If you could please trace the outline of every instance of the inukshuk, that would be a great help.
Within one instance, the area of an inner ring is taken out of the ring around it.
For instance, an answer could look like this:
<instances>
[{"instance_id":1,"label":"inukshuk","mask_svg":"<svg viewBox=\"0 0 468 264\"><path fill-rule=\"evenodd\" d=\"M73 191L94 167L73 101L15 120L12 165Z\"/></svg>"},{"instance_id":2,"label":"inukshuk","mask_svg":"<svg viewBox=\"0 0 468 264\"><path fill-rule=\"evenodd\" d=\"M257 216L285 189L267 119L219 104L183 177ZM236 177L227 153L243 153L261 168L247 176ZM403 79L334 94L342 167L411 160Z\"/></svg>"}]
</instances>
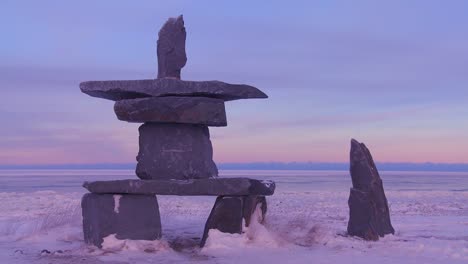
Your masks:
<instances>
[{"instance_id":1,"label":"inukshuk","mask_svg":"<svg viewBox=\"0 0 468 264\"><path fill-rule=\"evenodd\" d=\"M350 171L352 179L352 186L348 202L350 211L350 216L347 229L349 235L358 236L367 240L377 240L387 234L394 234L394 229L391 224L388 203L384 191L383 184L373 160L370 152L364 144L353 139L351 140L350 161Z\"/></svg>"},{"instance_id":2,"label":"inukshuk","mask_svg":"<svg viewBox=\"0 0 468 264\"><path fill-rule=\"evenodd\" d=\"M136 175L141 179L89 182L85 182L84 187L90 191L82 200L84 238L86 242L101 247L104 237L115 234L118 239L153 240L161 238L161 227L159 211L156 195L207 195L218 196L206 224L201 246L205 243L210 229L217 229L223 232L242 233L243 220L248 227L253 211L258 210L263 218L266 211L265 195L272 195L275 188L274 182L242 178L218 178L218 170L212 159L213 153L208 126L227 126L224 101L253 98L267 98L266 94L252 86L230 84L218 81L185 81L180 79L181 71L187 60L185 49L186 33L182 16L168 20L160 30L157 44L158 66L158 79L115 81L92 81L80 83L80 88L82 92L92 96L116 101L114 109L118 119L124 121L145 123L139 127L139 152L137 158Z\"/></svg>"}]
</instances>

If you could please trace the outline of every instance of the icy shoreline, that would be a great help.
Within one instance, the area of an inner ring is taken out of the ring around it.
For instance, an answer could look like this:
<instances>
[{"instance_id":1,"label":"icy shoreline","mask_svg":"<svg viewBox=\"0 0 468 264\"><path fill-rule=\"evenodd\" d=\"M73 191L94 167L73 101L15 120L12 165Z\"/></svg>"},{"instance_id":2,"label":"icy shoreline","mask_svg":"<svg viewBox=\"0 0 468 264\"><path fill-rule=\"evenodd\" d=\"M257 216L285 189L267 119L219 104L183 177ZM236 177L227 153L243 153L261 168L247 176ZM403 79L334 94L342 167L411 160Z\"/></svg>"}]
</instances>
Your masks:
<instances>
[{"instance_id":1,"label":"icy shoreline","mask_svg":"<svg viewBox=\"0 0 468 264\"><path fill-rule=\"evenodd\" d=\"M198 198L169 196L158 197L161 211L163 228L163 240L145 244L113 241L107 249L99 250L85 245L82 238L81 227L80 193L63 193L51 191L40 191L29 193L0 193L1 204L0 229L0 252L4 263L151 263L155 261L166 263L200 262L205 263L237 263L241 257L243 263L311 263L376 263L466 263L468 259L468 193L444 191L387 191L393 223L397 232L392 236L388 236L378 242L368 242L345 236L348 213L347 201L348 193L328 191L296 192L279 192L268 199L268 212L265 227L257 226L241 235L229 235L214 232L206 247L200 250L197 246L203 230L204 224L215 198L202 197Z\"/></svg>"}]
</instances>

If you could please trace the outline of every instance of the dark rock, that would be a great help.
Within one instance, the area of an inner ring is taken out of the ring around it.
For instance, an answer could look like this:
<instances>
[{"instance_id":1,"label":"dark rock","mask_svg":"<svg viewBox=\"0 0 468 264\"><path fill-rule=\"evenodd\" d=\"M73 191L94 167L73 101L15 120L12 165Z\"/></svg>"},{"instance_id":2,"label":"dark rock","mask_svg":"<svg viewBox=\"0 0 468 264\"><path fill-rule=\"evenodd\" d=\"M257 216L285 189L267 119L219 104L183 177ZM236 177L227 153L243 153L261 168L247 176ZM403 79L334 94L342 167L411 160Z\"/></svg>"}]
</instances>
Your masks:
<instances>
[{"instance_id":1,"label":"dark rock","mask_svg":"<svg viewBox=\"0 0 468 264\"><path fill-rule=\"evenodd\" d=\"M202 97L171 97L156 97L137 99L129 99L115 102L114 110L119 120L131 122L151 122L200 124L210 126L225 126L227 125L224 101L218 99Z\"/></svg>"},{"instance_id":2,"label":"dark rock","mask_svg":"<svg viewBox=\"0 0 468 264\"><path fill-rule=\"evenodd\" d=\"M259 204L262 212L261 219L261 223L263 223L267 208L266 199L262 196L219 196L216 200L213 208L205 225L204 233L200 245L202 247L204 246L208 237L209 230L216 229L222 232L234 234L236 233L240 234L243 230L243 220L245 220L245 226L248 227L251 223L253 214Z\"/></svg>"},{"instance_id":3,"label":"dark rock","mask_svg":"<svg viewBox=\"0 0 468 264\"><path fill-rule=\"evenodd\" d=\"M158 78L166 78L168 77L180 79L181 70L185 65L187 60L185 48L186 34L183 18L181 14L178 18L169 18L160 30L158 36L159 38L157 42L158 70Z\"/></svg>"},{"instance_id":4,"label":"dark rock","mask_svg":"<svg viewBox=\"0 0 468 264\"><path fill-rule=\"evenodd\" d=\"M175 96L200 96L220 99L226 101L241 99L256 98L267 98L268 96L257 88L248 85L236 84L230 84L218 81L184 81L176 79L165 78L161 79L132 80L110 81L90 81L81 83L80 88L82 92L94 97L102 98L116 101L126 99L132 99L148 97Z\"/></svg>"},{"instance_id":5,"label":"dark rock","mask_svg":"<svg viewBox=\"0 0 468 264\"><path fill-rule=\"evenodd\" d=\"M255 196L251 195L244 198L243 213L244 218L246 227L248 227L249 226L251 222L251 218L258 206L260 206L261 214L260 224L264 222L264 218L266 214L267 210L267 206L266 199L264 196Z\"/></svg>"},{"instance_id":6,"label":"dark rock","mask_svg":"<svg viewBox=\"0 0 468 264\"><path fill-rule=\"evenodd\" d=\"M352 180L353 188L351 188L348 204L350 209L350 217L347 230L349 235L362 237L367 240L377 240L387 234L394 234L394 229L391 224L388 203L383 188L383 184L373 160L372 156L367 148L364 144L353 139L351 140L350 163L350 171Z\"/></svg>"},{"instance_id":7,"label":"dark rock","mask_svg":"<svg viewBox=\"0 0 468 264\"><path fill-rule=\"evenodd\" d=\"M205 226L203 237L200 244L202 248L205 244L208 237L209 230L216 229L222 232L232 234L236 233L240 234L242 232L243 208L243 197L233 196L235 197L225 196L221 196L216 199L215 204L210 214Z\"/></svg>"},{"instance_id":8,"label":"dark rock","mask_svg":"<svg viewBox=\"0 0 468 264\"><path fill-rule=\"evenodd\" d=\"M217 167L212 159L213 153L208 127L202 125L180 124L146 123L139 127L139 152L137 158L137 164L136 173L139 178L144 179L196 179L217 177L218 173Z\"/></svg>"},{"instance_id":9,"label":"dark rock","mask_svg":"<svg viewBox=\"0 0 468 264\"><path fill-rule=\"evenodd\" d=\"M86 243L101 247L104 238L109 235L115 234L117 239L148 240L155 240L161 238L161 225L158 205L156 196L152 195L127 195L97 194L88 193L83 196L81 206L82 206L83 224L84 239Z\"/></svg>"},{"instance_id":10,"label":"dark rock","mask_svg":"<svg viewBox=\"0 0 468 264\"><path fill-rule=\"evenodd\" d=\"M275 183L271 181L262 181L245 178L216 178L212 179L182 180L122 180L106 181L84 182L83 187L93 193L139 194L177 195L208 195L217 196L228 195L232 196L239 195L273 195L275 188ZM245 208L252 213L258 203L262 204L262 211L266 211L266 202L264 202L264 197L249 196L249 206Z\"/></svg>"}]
</instances>

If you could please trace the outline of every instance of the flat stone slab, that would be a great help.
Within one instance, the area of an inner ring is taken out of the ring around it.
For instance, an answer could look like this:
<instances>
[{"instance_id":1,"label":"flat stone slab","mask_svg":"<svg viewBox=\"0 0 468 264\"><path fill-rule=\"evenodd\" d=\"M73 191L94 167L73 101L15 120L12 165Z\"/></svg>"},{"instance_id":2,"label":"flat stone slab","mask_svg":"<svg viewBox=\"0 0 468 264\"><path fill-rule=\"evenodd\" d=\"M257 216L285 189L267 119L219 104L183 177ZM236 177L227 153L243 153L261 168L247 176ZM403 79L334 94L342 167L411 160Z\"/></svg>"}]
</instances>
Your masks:
<instances>
[{"instance_id":1,"label":"flat stone slab","mask_svg":"<svg viewBox=\"0 0 468 264\"><path fill-rule=\"evenodd\" d=\"M82 186L92 193L132 194L144 194L149 195L153 194L162 195L174 195L195 196L199 195L214 196L235 196L258 195L266 196L274 194L275 184L273 181L263 181L245 178L216 178L212 179L180 180L134 180L130 179L126 180L104 181L86 182Z\"/></svg>"},{"instance_id":2,"label":"flat stone slab","mask_svg":"<svg viewBox=\"0 0 468 264\"><path fill-rule=\"evenodd\" d=\"M119 120L131 122L142 122L176 123L199 124L210 126L227 126L226 114L223 100L204 97L179 97L169 96L167 97L155 97L136 99L130 99L117 101L114 106L114 110L116 115Z\"/></svg>"},{"instance_id":3,"label":"flat stone slab","mask_svg":"<svg viewBox=\"0 0 468 264\"><path fill-rule=\"evenodd\" d=\"M80 88L82 92L94 97L102 98L117 101L127 99L133 99L147 97L176 96L200 96L220 99L226 101L241 99L258 98L267 98L268 96L258 89L252 86L240 84L230 84L218 81L184 81L172 78L163 78L159 79L134 80L108 81L89 81L80 83Z\"/></svg>"}]
</instances>

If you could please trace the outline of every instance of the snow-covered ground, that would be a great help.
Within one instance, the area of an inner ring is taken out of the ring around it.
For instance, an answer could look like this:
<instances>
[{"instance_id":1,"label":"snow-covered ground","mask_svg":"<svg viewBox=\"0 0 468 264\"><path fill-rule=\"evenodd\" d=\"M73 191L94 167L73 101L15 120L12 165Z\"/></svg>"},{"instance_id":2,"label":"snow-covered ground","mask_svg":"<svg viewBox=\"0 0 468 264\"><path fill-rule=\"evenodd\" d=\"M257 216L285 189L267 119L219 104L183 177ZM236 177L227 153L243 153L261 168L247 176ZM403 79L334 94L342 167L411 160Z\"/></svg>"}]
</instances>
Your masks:
<instances>
[{"instance_id":1,"label":"snow-covered ground","mask_svg":"<svg viewBox=\"0 0 468 264\"><path fill-rule=\"evenodd\" d=\"M83 244L81 228L80 192L71 193L54 191L18 192L0 192L0 263L183 263L188 262L211 263L416 263L468 263L468 191L387 191L395 234L386 237L377 242L367 242L360 239L346 236L348 213L347 201L349 192L341 191L279 191L268 199L268 211L265 226L253 225L241 235L222 234L212 229L205 248L201 249L197 246L215 197L187 197L165 196L158 197L163 225L163 239L155 242L141 241L120 241L108 236L102 250Z\"/></svg>"}]
</instances>

